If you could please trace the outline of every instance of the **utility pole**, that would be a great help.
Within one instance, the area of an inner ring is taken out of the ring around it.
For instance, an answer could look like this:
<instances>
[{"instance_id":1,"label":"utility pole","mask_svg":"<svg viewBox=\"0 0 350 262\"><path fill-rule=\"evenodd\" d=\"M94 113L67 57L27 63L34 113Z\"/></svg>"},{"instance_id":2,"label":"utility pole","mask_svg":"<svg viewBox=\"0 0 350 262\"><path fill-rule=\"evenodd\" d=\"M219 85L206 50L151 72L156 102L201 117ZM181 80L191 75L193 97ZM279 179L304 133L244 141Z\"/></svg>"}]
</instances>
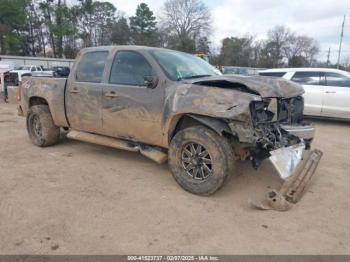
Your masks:
<instances>
[{"instance_id":1,"label":"utility pole","mask_svg":"<svg viewBox=\"0 0 350 262\"><path fill-rule=\"evenodd\" d=\"M340 62L341 50L342 46L342 42L344 34L344 30L346 15L344 15L344 19L342 24L342 28L340 37L340 41L338 54L337 67L339 70Z\"/></svg>"},{"instance_id":2,"label":"utility pole","mask_svg":"<svg viewBox=\"0 0 350 262\"><path fill-rule=\"evenodd\" d=\"M329 66L330 62L330 58L331 48L329 47L327 58L327 66Z\"/></svg>"}]
</instances>

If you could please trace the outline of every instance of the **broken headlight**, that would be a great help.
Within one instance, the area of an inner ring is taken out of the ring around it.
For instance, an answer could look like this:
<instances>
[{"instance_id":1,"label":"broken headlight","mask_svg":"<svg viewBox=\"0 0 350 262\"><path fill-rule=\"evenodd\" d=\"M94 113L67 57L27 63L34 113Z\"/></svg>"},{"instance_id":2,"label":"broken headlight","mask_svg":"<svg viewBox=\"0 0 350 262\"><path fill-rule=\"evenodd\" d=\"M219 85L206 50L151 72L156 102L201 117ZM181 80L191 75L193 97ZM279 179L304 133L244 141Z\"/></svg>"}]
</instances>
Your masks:
<instances>
[{"instance_id":1,"label":"broken headlight","mask_svg":"<svg viewBox=\"0 0 350 262\"><path fill-rule=\"evenodd\" d=\"M288 123L292 124L301 122L303 118L303 114L304 104L303 97L300 96L286 99L280 98L269 98L262 101L255 101L251 103L250 108L253 121L254 124L275 122L278 121L282 123Z\"/></svg>"},{"instance_id":2,"label":"broken headlight","mask_svg":"<svg viewBox=\"0 0 350 262\"><path fill-rule=\"evenodd\" d=\"M298 96L291 99L291 123L299 123L303 121L304 102L304 100L302 96Z\"/></svg>"},{"instance_id":3,"label":"broken headlight","mask_svg":"<svg viewBox=\"0 0 350 262\"><path fill-rule=\"evenodd\" d=\"M303 97L300 96L287 99L281 99L279 100L278 113L278 120L283 123L293 124L302 122L303 118L304 102Z\"/></svg>"},{"instance_id":4,"label":"broken headlight","mask_svg":"<svg viewBox=\"0 0 350 262\"><path fill-rule=\"evenodd\" d=\"M275 121L277 120L277 102L276 98L268 98L270 99L265 99L262 101L255 101L251 103L250 107L252 118L254 123L265 123Z\"/></svg>"}]
</instances>

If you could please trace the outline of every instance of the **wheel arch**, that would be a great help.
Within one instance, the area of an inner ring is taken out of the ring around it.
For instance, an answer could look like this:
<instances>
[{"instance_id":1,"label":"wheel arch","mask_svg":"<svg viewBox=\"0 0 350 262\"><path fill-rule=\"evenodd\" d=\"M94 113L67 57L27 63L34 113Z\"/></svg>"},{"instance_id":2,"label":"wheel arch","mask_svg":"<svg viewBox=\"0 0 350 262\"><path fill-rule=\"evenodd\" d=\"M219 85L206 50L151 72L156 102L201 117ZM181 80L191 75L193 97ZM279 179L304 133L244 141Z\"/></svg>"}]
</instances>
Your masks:
<instances>
[{"instance_id":1,"label":"wheel arch","mask_svg":"<svg viewBox=\"0 0 350 262\"><path fill-rule=\"evenodd\" d=\"M226 123L223 119L219 119L207 116L200 115L194 114L182 114L184 115L179 115L175 117L174 118L171 125L169 129L168 143L170 143L171 139L176 135L176 133L185 128L199 124L204 126L214 131L221 136L225 135L226 134L232 135L232 132L227 122Z\"/></svg>"},{"instance_id":2,"label":"wheel arch","mask_svg":"<svg viewBox=\"0 0 350 262\"><path fill-rule=\"evenodd\" d=\"M49 101L45 98L41 96L31 96L28 100L28 111L31 107L41 105L47 106L55 124L58 126L60 126L61 125L57 124L57 117L54 111L53 110L52 105L50 105ZM28 112L26 113L28 114Z\"/></svg>"},{"instance_id":3,"label":"wheel arch","mask_svg":"<svg viewBox=\"0 0 350 262\"><path fill-rule=\"evenodd\" d=\"M47 105L49 106L48 102L45 98L38 96L33 96L29 98L29 102L28 104L29 108L36 105Z\"/></svg>"}]
</instances>

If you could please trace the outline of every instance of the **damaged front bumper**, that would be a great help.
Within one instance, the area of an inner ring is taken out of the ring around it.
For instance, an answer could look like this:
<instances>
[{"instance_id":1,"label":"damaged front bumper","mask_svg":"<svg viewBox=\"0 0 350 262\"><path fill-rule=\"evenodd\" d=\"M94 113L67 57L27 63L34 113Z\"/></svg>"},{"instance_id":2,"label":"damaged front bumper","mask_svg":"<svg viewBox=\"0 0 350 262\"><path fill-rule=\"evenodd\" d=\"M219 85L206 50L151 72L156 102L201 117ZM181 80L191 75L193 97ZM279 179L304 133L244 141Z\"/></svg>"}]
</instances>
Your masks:
<instances>
[{"instance_id":1,"label":"damaged front bumper","mask_svg":"<svg viewBox=\"0 0 350 262\"><path fill-rule=\"evenodd\" d=\"M314 137L315 133L315 129L313 125L308 125L310 124L304 125L287 125L281 124L281 128L291 134L300 138L300 139L307 140L312 140Z\"/></svg>"},{"instance_id":2,"label":"damaged front bumper","mask_svg":"<svg viewBox=\"0 0 350 262\"><path fill-rule=\"evenodd\" d=\"M261 209L272 209L282 211L290 209L294 204L300 200L315 171L322 156L321 150L310 150L310 146L315 134L315 129L313 125L304 122L303 115L304 102L302 96L287 98L266 98L261 101L255 101L250 104L250 108L256 141L255 145L250 152L253 167L257 168L264 159L269 158L272 164L284 182L280 190L273 190L268 193L266 199L254 205Z\"/></svg>"},{"instance_id":3,"label":"damaged front bumper","mask_svg":"<svg viewBox=\"0 0 350 262\"><path fill-rule=\"evenodd\" d=\"M270 152L271 156L269 159L284 182L280 190L273 190L267 193L267 197L259 203L253 203L255 207L265 210L271 209L280 211L284 211L288 210L301 199L314 173L323 154L320 150L316 149L312 150L305 150L305 143L301 141L301 143L288 147L281 148Z\"/></svg>"}]
</instances>

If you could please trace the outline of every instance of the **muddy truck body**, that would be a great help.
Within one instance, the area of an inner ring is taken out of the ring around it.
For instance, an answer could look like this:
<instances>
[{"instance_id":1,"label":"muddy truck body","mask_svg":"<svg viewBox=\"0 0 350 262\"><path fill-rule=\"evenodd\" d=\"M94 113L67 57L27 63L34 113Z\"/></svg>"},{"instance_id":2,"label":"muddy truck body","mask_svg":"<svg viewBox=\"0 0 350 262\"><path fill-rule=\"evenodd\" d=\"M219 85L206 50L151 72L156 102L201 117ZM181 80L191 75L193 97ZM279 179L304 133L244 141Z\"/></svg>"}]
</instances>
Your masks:
<instances>
[{"instance_id":1,"label":"muddy truck body","mask_svg":"<svg viewBox=\"0 0 350 262\"><path fill-rule=\"evenodd\" d=\"M315 130L313 126L303 121L303 87L287 80L258 76L250 77L221 75L206 62L197 57L184 53L163 49L133 46L85 48L79 54L68 78L31 77L22 83L20 113L27 118L27 128L30 139L36 145L43 147L56 144L59 140L60 128L64 128L69 138L132 151L137 151L159 163L168 162L175 180L187 191L201 195L209 195L218 190L230 176L236 173L235 162L241 160L251 161L254 168L258 168L262 161L269 158L279 174L286 181L280 191L269 192L267 202L256 205L263 208L287 209L299 199L316 168L322 153L317 150L310 149Z\"/></svg>"}]
</instances>

